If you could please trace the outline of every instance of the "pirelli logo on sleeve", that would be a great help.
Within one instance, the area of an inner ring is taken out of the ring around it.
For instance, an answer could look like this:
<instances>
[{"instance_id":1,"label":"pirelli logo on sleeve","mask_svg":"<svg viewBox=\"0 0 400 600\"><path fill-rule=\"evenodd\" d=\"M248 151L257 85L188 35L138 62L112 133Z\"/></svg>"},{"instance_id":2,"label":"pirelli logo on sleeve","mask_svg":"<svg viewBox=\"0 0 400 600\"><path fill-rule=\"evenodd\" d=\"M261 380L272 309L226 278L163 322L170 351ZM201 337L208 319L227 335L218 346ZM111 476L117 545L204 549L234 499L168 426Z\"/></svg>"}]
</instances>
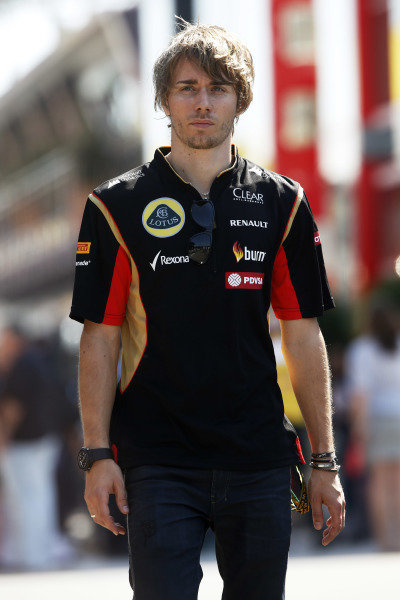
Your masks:
<instances>
[{"instance_id":1,"label":"pirelli logo on sleeve","mask_svg":"<svg viewBox=\"0 0 400 600\"><path fill-rule=\"evenodd\" d=\"M91 242L78 242L77 247L77 254L89 254L90 252L90 250Z\"/></svg>"}]
</instances>

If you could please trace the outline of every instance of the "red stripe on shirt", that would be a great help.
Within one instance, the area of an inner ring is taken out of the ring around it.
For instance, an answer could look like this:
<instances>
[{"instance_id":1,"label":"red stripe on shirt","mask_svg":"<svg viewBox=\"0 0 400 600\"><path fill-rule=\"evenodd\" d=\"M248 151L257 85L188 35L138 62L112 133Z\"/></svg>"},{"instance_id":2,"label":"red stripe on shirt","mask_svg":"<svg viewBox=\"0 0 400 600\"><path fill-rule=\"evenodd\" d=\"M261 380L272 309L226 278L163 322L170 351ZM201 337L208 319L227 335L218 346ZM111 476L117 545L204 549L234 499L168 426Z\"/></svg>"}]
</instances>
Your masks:
<instances>
[{"instance_id":1,"label":"red stripe on shirt","mask_svg":"<svg viewBox=\"0 0 400 600\"><path fill-rule=\"evenodd\" d=\"M296 438L296 446L297 450L301 463L301 464L305 464L305 460L303 454L299 437L298 435Z\"/></svg>"},{"instance_id":2,"label":"red stripe on shirt","mask_svg":"<svg viewBox=\"0 0 400 600\"><path fill-rule=\"evenodd\" d=\"M283 246L281 245L275 259L272 276L271 291L271 302L276 318L288 320L297 319L302 317L296 293L291 280L285 251Z\"/></svg>"},{"instance_id":3,"label":"red stripe on shirt","mask_svg":"<svg viewBox=\"0 0 400 600\"><path fill-rule=\"evenodd\" d=\"M131 268L129 259L124 249L120 245L119 247L114 267L113 275L104 316L102 323L112 325L121 325L125 316L125 310L128 299L129 291L131 280Z\"/></svg>"},{"instance_id":4,"label":"red stripe on shirt","mask_svg":"<svg viewBox=\"0 0 400 600\"><path fill-rule=\"evenodd\" d=\"M122 391L121 384L121 378L119 382L119 387L121 394L121 395L128 389L131 382L140 364L147 346L148 337L147 322L147 315L143 305L143 307L146 317L145 325L146 331L146 343L144 347L135 370L134 371L131 378L125 388ZM138 274L138 289L140 289L140 280L139 271Z\"/></svg>"},{"instance_id":5,"label":"red stripe on shirt","mask_svg":"<svg viewBox=\"0 0 400 600\"><path fill-rule=\"evenodd\" d=\"M118 464L118 453L117 446L114 444L112 444L111 449L112 449L114 461Z\"/></svg>"}]
</instances>

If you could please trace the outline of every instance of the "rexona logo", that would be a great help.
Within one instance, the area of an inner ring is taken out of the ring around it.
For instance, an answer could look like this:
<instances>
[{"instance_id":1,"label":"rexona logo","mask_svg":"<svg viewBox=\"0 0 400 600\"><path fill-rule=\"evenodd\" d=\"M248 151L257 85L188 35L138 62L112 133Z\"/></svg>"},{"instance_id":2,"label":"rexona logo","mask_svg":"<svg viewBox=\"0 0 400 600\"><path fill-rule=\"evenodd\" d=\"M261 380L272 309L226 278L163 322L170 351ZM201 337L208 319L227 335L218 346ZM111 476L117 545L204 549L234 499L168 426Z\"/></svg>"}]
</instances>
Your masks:
<instances>
[{"instance_id":1,"label":"rexona logo","mask_svg":"<svg viewBox=\"0 0 400 600\"><path fill-rule=\"evenodd\" d=\"M252 227L267 228L268 224L269 223L265 221L251 220L244 219L236 220L231 219L230 222L230 226L233 227Z\"/></svg>"},{"instance_id":2,"label":"rexona logo","mask_svg":"<svg viewBox=\"0 0 400 600\"><path fill-rule=\"evenodd\" d=\"M172 236L178 233L183 227L185 220L185 213L183 208L179 202L171 198L159 198L150 202L145 208L142 215L142 224L148 233L156 237L163 238Z\"/></svg>"},{"instance_id":3,"label":"rexona logo","mask_svg":"<svg viewBox=\"0 0 400 600\"><path fill-rule=\"evenodd\" d=\"M245 246L243 250L239 242L236 241L233 247L233 252L238 263L243 257L245 261L250 261L263 262L266 256L266 252L257 250L250 250Z\"/></svg>"},{"instance_id":4,"label":"rexona logo","mask_svg":"<svg viewBox=\"0 0 400 600\"><path fill-rule=\"evenodd\" d=\"M83 260L81 261L76 261L76 266L87 266L89 265L91 261L89 260Z\"/></svg>"},{"instance_id":5,"label":"rexona logo","mask_svg":"<svg viewBox=\"0 0 400 600\"><path fill-rule=\"evenodd\" d=\"M248 190L244 190L240 188L235 188L233 191L233 196L235 200L243 201L253 203L263 204L263 194L258 193L254 193Z\"/></svg>"},{"instance_id":6,"label":"rexona logo","mask_svg":"<svg viewBox=\"0 0 400 600\"><path fill-rule=\"evenodd\" d=\"M149 263L153 270L155 272L158 259L160 258L160 264L163 265L179 264L184 263L189 263L189 256L167 256L161 255L161 249L155 257L152 262Z\"/></svg>"},{"instance_id":7,"label":"rexona logo","mask_svg":"<svg viewBox=\"0 0 400 600\"><path fill-rule=\"evenodd\" d=\"M321 243L320 236L318 231L317 230L314 234L314 240L315 246L320 245Z\"/></svg>"},{"instance_id":8,"label":"rexona logo","mask_svg":"<svg viewBox=\"0 0 400 600\"><path fill-rule=\"evenodd\" d=\"M90 251L91 242L78 242L77 247L77 253L80 254L88 254Z\"/></svg>"},{"instance_id":9,"label":"rexona logo","mask_svg":"<svg viewBox=\"0 0 400 600\"><path fill-rule=\"evenodd\" d=\"M225 287L228 289L262 289L263 281L264 277L264 273L240 272L241 273L233 272L225 272Z\"/></svg>"}]
</instances>

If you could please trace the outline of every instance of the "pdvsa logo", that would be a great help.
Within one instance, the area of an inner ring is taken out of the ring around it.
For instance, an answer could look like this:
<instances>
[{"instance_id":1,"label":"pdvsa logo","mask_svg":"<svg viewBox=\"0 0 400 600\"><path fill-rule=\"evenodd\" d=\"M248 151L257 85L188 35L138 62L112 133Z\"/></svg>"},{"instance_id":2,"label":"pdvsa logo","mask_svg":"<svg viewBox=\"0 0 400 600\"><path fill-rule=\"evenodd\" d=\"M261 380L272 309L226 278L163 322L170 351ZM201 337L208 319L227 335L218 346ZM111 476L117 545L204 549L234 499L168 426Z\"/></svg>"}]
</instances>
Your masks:
<instances>
[{"instance_id":1,"label":"pdvsa logo","mask_svg":"<svg viewBox=\"0 0 400 600\"><path fill-rule=\"evenodd\" d=\"M314 234L314 242L315 246L320 245L321 243L320 236L318 231L317 230Z\"/></svg>"},{"instance_id":2,"label":"pdvsa logo","mask_svg":"<svg viewBox=\"0 0 400 600\"><path fill-rule=\"evenodd\" d=\"M183 208L179 202L171 198L159 198L150 202L145 208L142 215L142 223L147 232L153 236L161 238L173 236L181 230L185 221L185 213Z\"/></svg>"},{"instance_id":3,"label":"pdvsa logo","mask_svg":"<svg viewBox=\"0 0 400 600\"><path fill-rule=\"evenodd\" d=\"M239 242L237 240L233 246L233 252L238 263L243 257L245 261L263 262L266 256L266 252L257 250L250 250L245 246L243 250Z\"/></svg>"},{"instance_id":4,"label":"pdvsa logo","mask_svg":"<svg viewBox=\"0 0 400 600\"><path fill-rule=\"evenodd\" d=\"M228 289L262 289L264 277L264 273L260 273L242 272L239 273L235 272L226 272L225 275L225 287Z\"/></svg>"}]
</instances>

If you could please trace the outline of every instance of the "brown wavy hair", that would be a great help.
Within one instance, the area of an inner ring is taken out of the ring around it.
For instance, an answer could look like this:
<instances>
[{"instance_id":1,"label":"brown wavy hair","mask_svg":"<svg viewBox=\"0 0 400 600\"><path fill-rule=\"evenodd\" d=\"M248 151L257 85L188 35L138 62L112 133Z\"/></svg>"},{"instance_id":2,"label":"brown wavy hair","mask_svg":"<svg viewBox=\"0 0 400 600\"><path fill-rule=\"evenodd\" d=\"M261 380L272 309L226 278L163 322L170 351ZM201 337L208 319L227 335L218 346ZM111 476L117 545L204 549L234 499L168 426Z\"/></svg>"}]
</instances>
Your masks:
<instances>
[{"instance_id":1,"label":"brown wavy hair","mask_svg":"<svg viewBox=\"0 0 400 600\"><path fill-rule=\"evenodd\" d=\"M172 82L172 76L179 59L184 58L193 61L201 67L212 80L225 80L233 85L237 95L237 107L241 114L247 109L253 98L252 87L254 76L254 71L252 55L246 46L237 38L233 34L218 26L210 25L193 24L177 17L181 29L171 40L169 45L156 60L153 70L153 80L155 91L154 107L162 109L168 105L168 97Z\"/></svg>"}]
</instances>

